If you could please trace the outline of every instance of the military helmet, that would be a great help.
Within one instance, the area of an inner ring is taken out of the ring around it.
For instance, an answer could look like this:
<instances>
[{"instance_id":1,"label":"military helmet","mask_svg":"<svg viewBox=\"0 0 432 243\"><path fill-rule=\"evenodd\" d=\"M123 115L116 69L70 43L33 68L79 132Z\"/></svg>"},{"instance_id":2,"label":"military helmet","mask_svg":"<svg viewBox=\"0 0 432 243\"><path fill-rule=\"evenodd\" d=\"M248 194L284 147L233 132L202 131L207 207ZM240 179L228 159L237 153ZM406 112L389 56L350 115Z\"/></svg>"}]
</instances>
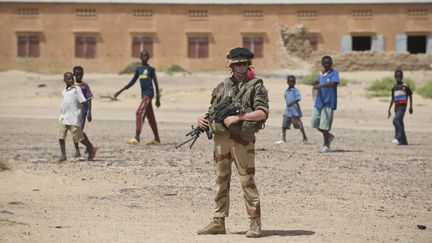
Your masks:
<instances>
[{"instance_id":1,"label":"military helmet","mask_svg":"<svg viewBox=\"0 0 432 243\"><path fill-rule=\"evenodd\" d=\"M254 54L249 50L247 48L241 47L237 47L232 49L227 53L226 58L226 63L227 67L231 67L229 66L234 63L248 62L248 66L252 64L252 59L254 58Z\"/></svg>"}]
</instances>

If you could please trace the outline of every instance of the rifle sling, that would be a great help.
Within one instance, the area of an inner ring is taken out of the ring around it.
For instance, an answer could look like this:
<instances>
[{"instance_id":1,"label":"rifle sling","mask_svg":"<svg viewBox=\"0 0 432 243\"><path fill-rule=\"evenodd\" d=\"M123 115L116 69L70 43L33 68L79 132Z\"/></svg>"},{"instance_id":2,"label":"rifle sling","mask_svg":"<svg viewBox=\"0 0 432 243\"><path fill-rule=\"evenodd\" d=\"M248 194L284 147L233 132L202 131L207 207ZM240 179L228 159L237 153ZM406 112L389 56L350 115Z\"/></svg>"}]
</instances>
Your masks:
<instances>
[{"instance_id":1,"label":"rifle sling","mask_svg":"<svg viewBox=\"0 0 432 243\"><path fill-rule=\"evenodd\" d=\"M260 79L253 79L247 82L243 85L238 93L235 97L235 100L239 100L247 90L251 87L256 86L254 85L260 82L260 83L264 82Z\"/></svg>"},{"instance_id":2,"label":"rifle sling","mask_svg":"<svg viewBox=\"0 0 432 243\"><path fill-rule=\"evenodd\" d=\"M254 78L255 79L250 80L243 85L242 86L237 94L234 98L234 100L238 100L248 89L258 83L262 83L263 82L262 79L258 79ZM230 78L226 78L224 81L224 92L225 90L224 96L225 98L231 96L232 98L232 82Z\"/></svg>"}]
</instances>

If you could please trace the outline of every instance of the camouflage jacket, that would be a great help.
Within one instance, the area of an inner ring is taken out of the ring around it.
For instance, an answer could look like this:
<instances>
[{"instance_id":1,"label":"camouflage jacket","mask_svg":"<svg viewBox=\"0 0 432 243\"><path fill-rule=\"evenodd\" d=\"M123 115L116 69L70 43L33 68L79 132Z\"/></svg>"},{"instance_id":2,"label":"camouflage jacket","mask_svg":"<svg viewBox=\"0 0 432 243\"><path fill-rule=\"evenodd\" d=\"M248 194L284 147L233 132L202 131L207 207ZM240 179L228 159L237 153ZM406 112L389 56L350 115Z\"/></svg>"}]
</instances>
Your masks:
<instances>
[{"instance_id":1,"label":"camouflage jacket","mask_svg":"<svg viewBox=\"0 0 432 243\"><path fill-rule=\"evenodd\" d=\"M268 118L269 113L268 94L266 88L265 88L261 79L252 79L245 82L241 82L236 85L232 82L230 78L226 78L223 82L219 83L212 93L210 104L209 111L221 101L225 98L229 96L228 92L229 88L227 90L226 85L231 86L233 91L237 88L238 92L234 92L233 97L237 99L241 103L243 107L245 112L251 112L257 110L263 110L266 114Z\"/></svg>"},{"instance_id":2,"label":"camouflage jacket","mask_svg":"<svg viewBox=\"0 0 432 243\"><path fill-rule=\"evenodd\" d=\"M231 95L235 100L241 103L243 112L247 113L252 112L258 110L263 110L268 118L269 113L268 94L266 88L265 88L261 79L252 79L245 82L241 82L236 85L231 81L231 78L226 78L223 82L219 83L215 89L213 90L209 110L210 113L215 106L224 99ZM245 131L244 126L253 126L253 133L254 133L261 129L265 121L256 122L244 121L230 126L228 130L235 133L250 133L250 131ZM211 126L215 133L218 133L213 125Z\"/></svg>"}]
</instances>

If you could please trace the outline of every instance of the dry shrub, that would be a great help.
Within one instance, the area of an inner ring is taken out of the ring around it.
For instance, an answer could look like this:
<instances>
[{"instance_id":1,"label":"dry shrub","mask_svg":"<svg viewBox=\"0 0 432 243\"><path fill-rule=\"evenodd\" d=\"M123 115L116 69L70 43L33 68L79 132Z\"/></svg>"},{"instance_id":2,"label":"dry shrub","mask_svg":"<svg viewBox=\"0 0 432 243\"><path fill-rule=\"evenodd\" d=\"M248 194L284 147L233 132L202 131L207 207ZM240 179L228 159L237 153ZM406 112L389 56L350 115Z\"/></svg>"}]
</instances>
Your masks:
<instances>
[{"instance_id":1,"label":"dry shrub","mask_svg":"<svg viewBox=\"0 0 432 243\"><path fill-rule=\"evenodd\" d=\"M7 159L0 157L0 172L8 170L10 170Z\"/></svg>"},{"instance_id":2,"label":"dry shrub","mask_svg":"<svg viewBox=\"0 0 432 243\"><path fill-rule=\"evenodd\" d=\"M420 87L416 92L425 98L432 98L432 80L429 80L426 84Z\"/></svg>"},{"instance_id":3,"label":"dry shrub","mask_svg":"<svg viewBox=\"0 0 432 243\"><path fill-rule=\"evenodd\" d=\"M368 92L367 96L370 97L387 97L391 95L391 90L395 82L394 78L390 77L385 77L382 79L373 81L370 86L366 89ZM409 78L404 78L403 81L405 83L414 91L416 88L415 82L411 79Z\"/></svg>"}]
</instances>

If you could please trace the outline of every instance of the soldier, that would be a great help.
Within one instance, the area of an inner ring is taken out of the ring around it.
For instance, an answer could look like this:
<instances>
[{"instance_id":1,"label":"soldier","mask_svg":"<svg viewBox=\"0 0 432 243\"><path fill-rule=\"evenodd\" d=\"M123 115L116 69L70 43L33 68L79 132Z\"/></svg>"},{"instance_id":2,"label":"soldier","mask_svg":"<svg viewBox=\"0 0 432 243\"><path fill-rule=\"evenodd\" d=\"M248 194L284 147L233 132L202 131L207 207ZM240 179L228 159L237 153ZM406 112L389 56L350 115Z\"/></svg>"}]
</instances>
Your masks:
<instances>
[{"instance_id":1,"label":"soldier","mask_svg":"<svg viewBox=\"0 0 432 243\"><path fill-rule=\"evenodd\" d=\"M246 233L246 237L256 238L261 236L261 215L259 194L254 180L255 168L255 133L262 129L265 121L268 117L269 109L267 92L261 79L252 78L248 78L247 73L248 69L252 63L254 54L247 49L238 47L230 50L226 57L227 59L227 67L232 71L232 76L219 83L215 89L213 90L209 109L209 113L212 113L212 109L220 102L229 97L241 103L243 113L227 117L221 125L212 121L211 125L206 118L207 114L198 118L198 123L201 128L206 129L211 128L214 134L214 167L216 175L216 189L214 215L212 222L204 228L196 232L200 235L205 234L226 234L225 217L229 217L229 193L231 174L231 165L233 160L239 173L247 210L250 220L250 228Z\"/></svg>"}]
</instances>

